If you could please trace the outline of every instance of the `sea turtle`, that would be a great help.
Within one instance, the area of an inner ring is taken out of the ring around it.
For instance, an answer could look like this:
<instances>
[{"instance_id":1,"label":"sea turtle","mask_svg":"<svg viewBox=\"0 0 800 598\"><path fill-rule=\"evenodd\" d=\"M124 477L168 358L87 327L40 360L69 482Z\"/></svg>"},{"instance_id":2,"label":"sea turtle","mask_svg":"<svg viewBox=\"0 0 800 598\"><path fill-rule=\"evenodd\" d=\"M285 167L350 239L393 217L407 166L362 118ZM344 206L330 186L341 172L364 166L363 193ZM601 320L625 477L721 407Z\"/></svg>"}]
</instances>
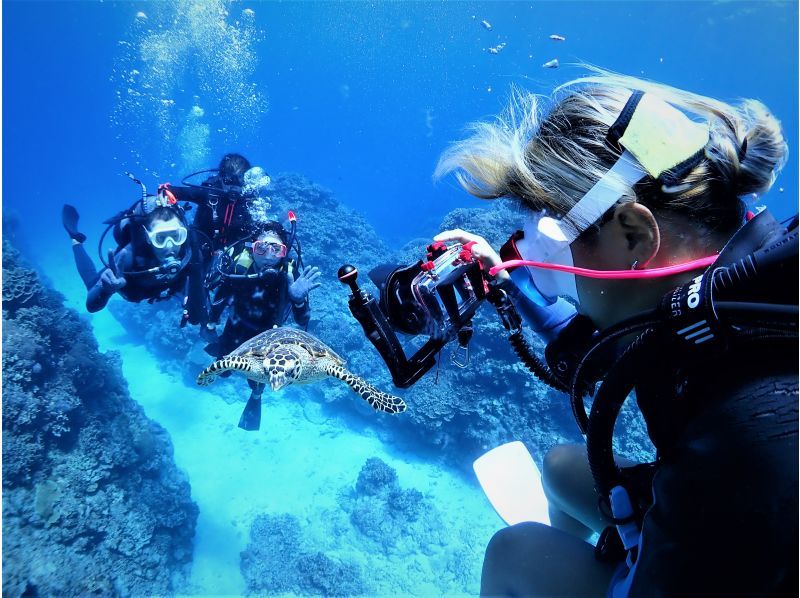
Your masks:
<instances>
[{"instance_id":1,"label":"sea turtle","mask_svg":"<svg viewBox=\"0 0 800 598\"><path fill-rule=\"evenodd\" d=\"M210 385L219 373L226 371L237 371L256 383L269 384L273 391L293 383L310 383L331 375L346 383L375 409L389 413L400 413L406 410L406 405L402 399L380 391L364 380L343 367L344 360L320 340L303 331L287 327L269 329L247 341L229 354L216 361L198 375L197 383L202 386ZM260 414L260 394L257 406Z\"/></svg>"}]
</instances>

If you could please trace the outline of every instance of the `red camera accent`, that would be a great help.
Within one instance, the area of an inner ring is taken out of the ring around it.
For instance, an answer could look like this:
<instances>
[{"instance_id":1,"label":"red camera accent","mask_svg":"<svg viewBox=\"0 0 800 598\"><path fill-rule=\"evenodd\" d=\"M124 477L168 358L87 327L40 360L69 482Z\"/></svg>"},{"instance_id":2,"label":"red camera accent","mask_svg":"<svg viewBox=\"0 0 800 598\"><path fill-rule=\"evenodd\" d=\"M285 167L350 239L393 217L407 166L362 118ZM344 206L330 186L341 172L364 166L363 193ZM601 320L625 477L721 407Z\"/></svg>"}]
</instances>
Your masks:
<instances>
[{"instance_id":1,"label":"red camera accent","mask_svg":"<svg viewBox=\"0 0 800 598\"><path fill-rule=\"evenodd\" d=\"M464 261L469 261L473 259L473 253L472 249L476 242L474 241L470 241L462 246L462 249L459 254L459 258Z\"/></svg>"}]
</instances>

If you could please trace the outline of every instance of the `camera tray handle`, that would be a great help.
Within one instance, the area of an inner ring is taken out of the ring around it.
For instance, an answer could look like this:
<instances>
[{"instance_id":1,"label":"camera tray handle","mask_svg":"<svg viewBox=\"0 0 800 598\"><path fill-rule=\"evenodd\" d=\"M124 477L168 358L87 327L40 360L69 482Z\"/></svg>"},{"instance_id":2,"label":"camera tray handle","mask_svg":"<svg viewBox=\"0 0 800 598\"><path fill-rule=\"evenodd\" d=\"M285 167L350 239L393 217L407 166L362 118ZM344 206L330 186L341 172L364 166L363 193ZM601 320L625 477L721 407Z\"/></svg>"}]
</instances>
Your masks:
<instances>
[{"instance_id":1,"label":"camera tray handle","mask_svg":"<svg viewBox=\"0 0 800 598\"><path fill-rule=\"evenodd\" d=\"M354 266L345 264L337 272L340 282L349 286L352 293L348 302L350 311L362 327L366 336L378 351L391 373L393 382L398 388L407 388L412 385L436 364L436 356L446 343L444 339L430 339L408 360L396 334L379 308L378 303L369 293L359 287L357 281L358 271Z\"/></svg>"}]
</instances>

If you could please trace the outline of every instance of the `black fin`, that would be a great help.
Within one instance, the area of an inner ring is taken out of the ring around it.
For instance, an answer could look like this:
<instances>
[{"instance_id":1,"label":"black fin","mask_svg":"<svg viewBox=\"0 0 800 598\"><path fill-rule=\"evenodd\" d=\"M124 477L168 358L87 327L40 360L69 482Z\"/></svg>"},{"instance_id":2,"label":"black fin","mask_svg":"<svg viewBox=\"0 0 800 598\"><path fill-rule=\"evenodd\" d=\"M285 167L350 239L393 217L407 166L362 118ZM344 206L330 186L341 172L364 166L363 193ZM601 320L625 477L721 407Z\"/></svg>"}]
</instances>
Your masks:
<instances>
[{"instance_id":1,"label":"black fin","mask_svg":"<svg viewBox=\"0 0 800 598\"><path fill-rule=\"evenodd\" d=\"M261 411L261 398L250 398L247 403L242 413L238 426L239 427L245 430L252 431L256 431L260 429Z\"/></svg>"},{"instance_id":2,"label":"black fin","mask_svg":"<svg viewBox=\"0 0 800 598\"><path fill-rule=\"evenodd\" d=\"M205 352L213 357L218 359L222 357L220 353L220 343L217 341L207 344L204 348Z\"/></svg>"},{"instance_id":3,"label":"black fin","mask_svg":"<svg viewBox=\"0 0 800 598\"><path fill-rule=\"evenodd\" d=\"M78 225L79 215L75 207L68 204L64 204L62 210L62 222L64 227L72 239L80 243L85 242L87 237L78 231Z\"/></svg>"}]
</instances>

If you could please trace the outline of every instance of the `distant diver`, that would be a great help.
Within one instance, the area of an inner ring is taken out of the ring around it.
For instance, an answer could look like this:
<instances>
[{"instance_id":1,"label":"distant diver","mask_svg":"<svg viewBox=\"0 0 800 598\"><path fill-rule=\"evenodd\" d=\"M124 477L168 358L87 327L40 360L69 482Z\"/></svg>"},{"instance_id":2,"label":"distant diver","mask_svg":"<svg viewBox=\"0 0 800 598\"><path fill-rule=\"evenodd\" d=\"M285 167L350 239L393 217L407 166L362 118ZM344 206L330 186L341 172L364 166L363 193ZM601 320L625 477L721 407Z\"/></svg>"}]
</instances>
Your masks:
<instances>
[{"instance_id":1,"label":"distant diver","mask_svg":"<svg viewBox=\"0 0 800 598\"><path fill-rule=\"evenodd\" d=\"M210 342L204 350L215 358L221 358L258 334L284 324L291 312L298 327L307 328L310 318L309 292L320 286L319 278L321 274L317 267L304 267L296 233L296 223L293 213L290 218L292 223L291 232L287 232L280 223L272 221L257 225L249 238L222 249L214 259L207 275L206 284L210 297L208 323L201 327L201 334ZM253 392L240 422L240 427L246 430L258 430L260 418L260 399L265 385L253 380L248 381ZM226 308L231 310L221 335L217 335L216 328ZM288 252L293 246L297 259L292 259Z\"/></svg>"},{"instance_id":2,"label":"distant diver","mask_svg":"<svg viewBox=\"0 0 800 598\"><path fill-rule=\"evenodd\" d=\"M185 201L197 205L193 226L210 242L209 253L240 241L250 234L252 227L259 222L254 217L250 207L251 202L258 198L270 180L260 167L252 167L248 159L238 153L230 153L223 156L218 167L193 173L184 177L180 186L165 184L178 201ZM200 184L192 182L195 176L206 173L212 174ZM255 174L261 175L256 177L251 176Z\"/></svg>"},{"instance_id":3,"label":"distant diver","mask_svg":"<svg viewBox=\"0 0 800 598\"><path fill-rule=\"evenodd\" d=\"M188 299L191 292L190 273L198 280L202 272L190 268L192 253L189 227L182 208L162 196L145 196L128 209L107 221L108 226L99 245L112 228L118 246L100 257L104 267L99 272L84 246L87 237L78 230L79 214L74 206L65 203L62 209L62 223L72 241L74 259L80 276L88 292L86 306L89 312L101 311L116 292L130 302L163 300L175 296L183 299L194 321L198 323L202 320L202 297L197 295L201 287L195 285L194 304Z\"/></svg>"}]
</instances>

